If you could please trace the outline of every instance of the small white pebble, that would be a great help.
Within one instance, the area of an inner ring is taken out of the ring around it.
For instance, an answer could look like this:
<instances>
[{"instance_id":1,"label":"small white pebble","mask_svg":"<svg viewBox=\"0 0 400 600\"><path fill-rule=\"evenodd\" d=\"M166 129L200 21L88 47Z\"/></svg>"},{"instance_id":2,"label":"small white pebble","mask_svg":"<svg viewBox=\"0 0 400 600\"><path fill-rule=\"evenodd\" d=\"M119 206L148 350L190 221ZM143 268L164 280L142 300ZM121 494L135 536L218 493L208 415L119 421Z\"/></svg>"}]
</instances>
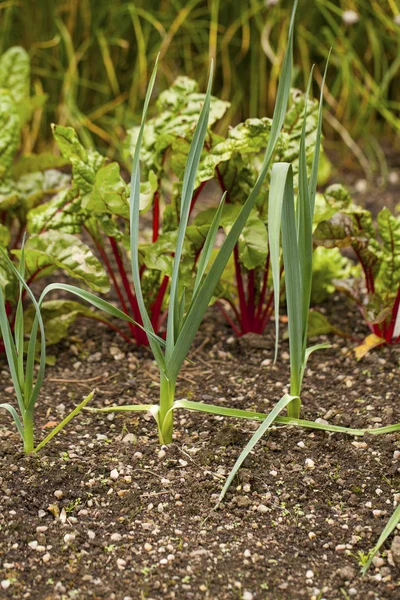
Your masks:
<instances>
[{"instance_id":1,"label":"small white pebble","mask_svg":"<svg viewBox=\"0 0 400 600\"><path fill-rule=\"evenodd\" d=\"M119 533L117 532L112 534L110 539L114 542L118 542L122 539L122 535Z\"/></svg>"},{"instance_id":2,"label":"small white pebble","mask_svg":"<svg viewBox=\"0 0 400 600\"><path fill-rule=\"evenodd\" d=\"M57 499L61 500L63 498L63 494L64 495L62 490L56 490L54 491L54 495Z\"/></svg>"},{"instance_id":3,"label":"small white pebble","mask_svg":"<svg viewBox=\"0 0 400 600\"><path fill-rule=\"evenodd\" d=\"M254 596L253 595L250 591L246 590L243 591L242 600L253 600Z\"/></svg>"},{"instance_id":4,"label":"small white pebble","mask_svg":"<svg viewBox=\"0 0 400 600\"><path fill-rule=\"evenodd\" d=\"M67 534L69 533L65 534L63 539L65 544L68 544L75 540L75 535L73 534Z\"/></svg>"},{"instance_id":5,"label":"small white pebble","mask_svg":"<svg viewBox=\"0 0 400 600\"><path fill-rule=\"evenodd\" d=\"M306 574L306 578L308 579L312 579L314 576L314 574L312 570L307 570Z\"/></svg>"},{"instance_id":6,"label":"small white pebble","mask_svg":"<svg viewBox=\"0 0 400 600\"><path fill-rule=\"evenodd\" d=\"M8 579L1 581L1 588L5 590L9 588L11 584L11 581Z\"/></svg>"},{"instance_id":7,"label":"small white pebble","mask_svg":"<svg viewBox=\"0 0 400 600\"><path fill-rule=\"evenodd\" d=\"M305 448L305 443L302 441L301 441L297 443L297 446L301 448Z\"/></svg>"},{"instance_id":8,"label":"small white pebble","mask_svg":"<svg viewBox=\"0 0 400 600\"><path fill-rule=\"evenodd\" d=\"M48 553L45 553L42 558L42 560L44 563L48 563L50 561L51 557L52 556Z\"/></svg>"},{"instance_id":9,"label":"small white pebble","mask_svg":"<svg viewBox=\"0 0 400 600\"><path fill-rule=\"evenodd\" d=\"M165 450L161 449L158 453L158 458L162 459L165 458L166 454Z\"/></svg>"},{"instance_id":10,"label":"small white pebble","mask_svg":"<svg viewBox=\"0 0 400 600\"><path fill-rule=\"evenodd\" d=\"M251 553L249 549L246 549L243 554L244 556L244 557L248 558L251 557Z\"/></svg>"},{"instance_id":11,"label":"small white pebble","mask_svg":"<svg viewBox=\"0 0 400 600\"><path fill-rule=\"evenodd\" d=\"M28 545L32 550L36 550L38 546L38 542L35 540L30 542L29 541Z\"/></svg>"},{"instance_id":12,"label":"small white pebble","mask_svg":"<svg viewBox=\"0 0 400 600\"><path fill-rule=\"evenodd\" d=\"M346 545L344 544L339 544L335 547L335 551L337 552L341 552L345 550L346 549Z\"/></svg>"},{"instance_id":13,"label":"small white pebble","mask_svg":"<svg viewBox=\"0 0 400 600\"><path fill-rule=\"evenodd\" d=\"M124 569L126 565L126 561L124 559L120 558L118 558L117 561L117 567L121 570L123 570Z\"/></svg>"},{"instance_id":14,"label":"small white pebble","mask_svg":"<svg viewBox=\"0 0 400 600\"><path fill-rule=\"evenodd\" d=\"M115 481L116 480L118 479L119 475L119 473L117 469L113 469L110 473L110 478Z\"/></svg>"},{"instance_id":15,"label":"small white pebble","mask_svg":"<svg viewBox=\"0 0 400 600\"><path fill-rule=\"evenodd\" d=\"M89 529L87 533L90 540L91 540L95 539L96 535L94 531L90 530Z\"/></svg>"},{"instance_id":16,"label":"small white pebble","mask_svg":"<svg viewBox=\"0 0 400 600\"><path fill-rule=\"evenodd\" d=\"M151 544L147 542L144 545L144 549L148 552L150 552L152 549L153 548Z\"/></svg>"},{"instance_id":17,"label":"small white pebble","mask_svg":"<svg viewBox=\"0 0 400 600\"><path fill-rule=\"evenodd\" d=\"M157 511L160 513L162 513L164 510L163 504L164 503L160 502L157 507Z\"/></svg>"},{"instance_id":18,"label":"small white pebble","mask_svg":"<svg viewBox=\"0 0 400 600\"><path fill-rule=\"evenodd\" d=\"M264 514L268 512L269 512L269 510L267 506L263 504L260 504L257 508L257 512Z\"/></svg>"},{"instance_id":19,"label":"small white pebble","mask_svg":"<svg viewBox=\"0 0 400 600\"><path fill-rule=\"evenodd\" d=\"M375 556L372 561L375 567L379 568L383 566L385 564L385 560L381 557L377 556Z\"/></svg>"},{"instance_id":20,"label":"small white pebble","mask_svg":"<svg viewBox=\"0 0 400 600\"><path fill-rule=\"evenodd\" d=\"M309 458L306 458L305 463L305 468L309 469L313 469L315 468L315 464L313 460Z\"/></svg>"}]
</instances>

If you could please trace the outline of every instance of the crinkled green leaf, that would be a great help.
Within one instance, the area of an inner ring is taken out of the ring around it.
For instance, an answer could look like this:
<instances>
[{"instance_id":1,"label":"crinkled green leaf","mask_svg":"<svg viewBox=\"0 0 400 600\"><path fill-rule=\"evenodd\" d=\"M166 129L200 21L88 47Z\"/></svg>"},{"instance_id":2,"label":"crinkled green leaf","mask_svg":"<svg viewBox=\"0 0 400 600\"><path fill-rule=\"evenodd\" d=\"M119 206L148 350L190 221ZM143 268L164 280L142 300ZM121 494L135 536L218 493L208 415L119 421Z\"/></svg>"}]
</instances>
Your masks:
<instances>
[{"instance_id":1,"label":"crinkled green leaf","mask_svg":"<svg viewBox=\"0 0 400 600\"><path fill-rule=\"evenodd\" d=\"M386 294L395 295L400 285L400 216L393 215L388 208L383 208L379 213L377 218L378 224L378 232L382 242L382 249L383 253L381 266L379 271L378 286L380 292L384 295Z\"/></svg>"},{"instance_id":2,"label":"crinkled green leaf","mask_svg":"<svg viewBox=\"0 0 400 600\"><path fill-rule=\"evenodd\" d=\"M163 156L165 152L177 139L190 144L201 108L204 102L205 94L198 93L198 86L196 82L186 77L179 77L168 90L161 93L157 102L158 115L145 124L143 142L141 148L141 162L146 171L153 170L158 174L163 169ZM211 97L210 110L208 122L208 127L210 127L223 116L229 106L227 102ZM125 154L127 159L133 155L136 144L139 128L135 127L129 131L125 146Z\"/></svg>"},{"instance_id":3,"label":"crinkled green leaf","mask_svg":"<svg viewBox=\"0 0 400 600\"><path fill-rule=\"evenodd\" d=\"M93 188L89 197L88 194L82 204L85 208L97 213L106 213L112 215L119 216L125 219L129 219L129 203L130 187L121 177L119 164L114 162L100 168L96 173ZM140 208L141 212L147 209L152 202L155 190L153 182L148 181L141 183L140 188L141 204Z\"/></svg>"},{"instance_id":4,"label":"crinkled green leaf","mask_svg":"<svg viewBox=\"0 0 400 600\"><path fill-rule=\"evenodd\" d=\"M31 173L42 172L51 169L57 169L63 167L68 164L68 161L64 158L48 152L44 152L39 154L31 154L23 155L13 167L13 177L17 179L23 175ZM64 174L59 173L60 176Z\"/></svg>"},{"instance_id":5,"label":"crinkled green leaf","mask_svg":"<svg viewBox=\"0 0 400 600\"><path fill-rule=\"evenodd\" d=\"M28 214L28 231L31 233L39 233L44 230L51 229L71 234L76 234L80 232L83 224L91 217L90 211L84 210L82 206L80 194L76 187L61 191L48 202L40 205L32 210Z\"/></svg>"},{"instance_id":6,"label":"crinkled green leaf","mask_svg":"<svg viewBox=\"0 0 400 600\"><path fill-rule=\"evenodd\" d=\"M30 61L29 56L25 49L19 46L15 46L8 49L0 58L0 88L8 89L11 93L14 100L17 103L21 102L25 97L29 96Z\"/></svg>"},{"instance_id":7,"label":"crinkled green leaf","mask_svg":"<svg viewBox=\"0 0 400 600\"><path fill-rule=\"evenodd\" d=\"M45 329L47 346L55 344L68 336L69 327L75 322L78 317L86 317L93 318L95 314L91 308L78 302L67 300L52 300L41 303L41 311ZM34 319L36 315L34 307L30 306L25 310L24 315L25 328L27 333L31 331ZM102 314L101 320L106 321Z\"/></svg>"},{"instance_id":8,"label":"crinkled green leaf","mask_svg":"<svg viewBox=\"0 0 400 600\"><path fill-rule=\"evenodd\" d=\"M97 171L104 165L105 158L97 152L91 149L85 149L80 142L75 130L71 127L65 127L57 125L52 126L54 136L60 149L62 156L71 162L72 168L74 183L78 190L84 203L87 196L89 196L93 188Z\"/></svg>"},{"instance_id":9,"label":"crinkled green leaf","mask_svg":"<svg viewBox=\"0 0 400 600\"><path fill-rule=\"evenodd\" d=\"M13 99L10 91L4 89L0 89L0 181L5 180L11 171L14 158L20 143L20 125L15 103ZM2 193L0 189L0 194Z\"/></svg>"},{"instance_id":10,"label":"crinkled green leaf","mask_svg":"<svg viewBox=\"0 0 400 600\"><path fill-rule=\"evenodd\" d=\"M128 187L121 177L119 163L113 162L99 169L95 175L91 194L86 196L85 200L82 203L83 207L88 209L96 213L108 213L114 215L120 216L126 219L129 218L129 192Z\"/></svg>"},{"instance_id":11,"label":"crinkled green leaf","mask_svg":"<svg viewBox=\"0 0 400 600\"><path fill-rule=\"evenodd\" d=\"M109 288L109 282L106 274L101 264L87 245L82 242L75 236L57 231L48 231L38 235L31 236L26 243L25 250L26 271L31 276L41 277L49 275L57 269L61 269L73 278L80 279L93 290L105 293ZM16 250L12 252L19 257L20 251Z\"/></svg>"},{"instance_id":12,"label":"crinkled green leaf","mask_svg":"<svg viewBox=\"0 0 400 600\"><path fill-rule=\"evenodd\" d=\"M370 212L356 205L352 205L340 213L336 213L330 220L319 223L314 233L314 239L320 244L328 248L332 248L336 247L341 248L351 246L362 264L370 272L372 277L376 274L379 269L380 257L380 249L372 219Z\"/></svg>"},{"instance_id":13,"label":"crinkled green leaf","mask_svg":"<svg viewBox=\"0 0 400 600\"><path fill-rule=\"evenodd\" d=\"M311 305L314 306L320 304L328 299L330 295L334 292L335 288L333 280L337 281L351 276L352 264L350 260L342 255L338 248L334 248L328 249L324 247L316 247L313 253L313 272L311 296Z\"/></svg>"}]
</instances>

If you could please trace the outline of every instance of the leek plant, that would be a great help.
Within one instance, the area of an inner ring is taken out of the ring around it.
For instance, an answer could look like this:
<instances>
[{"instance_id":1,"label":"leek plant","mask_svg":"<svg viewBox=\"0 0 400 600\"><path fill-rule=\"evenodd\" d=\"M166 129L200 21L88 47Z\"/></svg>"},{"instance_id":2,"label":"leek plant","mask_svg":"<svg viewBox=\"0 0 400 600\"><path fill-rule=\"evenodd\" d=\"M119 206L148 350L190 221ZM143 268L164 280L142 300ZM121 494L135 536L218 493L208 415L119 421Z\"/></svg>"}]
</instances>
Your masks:
<instances>
[{"instance_id":1,"label":"leek plant","mask_svg":"<svg viewBox=\"0 0 400 600\"><path fill-rule=\"evenodd\" d=\"M19 414L15 407L8 403L1 403L0 407L8 411L11 415L22 439L25 453L36 452L42 448L77 415L93 396L93 392L86 396L82 402L35 447L34 436L34 410L43 382L46 363L46 350L44 326L39 305L31 290L24 280L25 265L24 249L22 245L18 270L4 252L3 255L8 265L15 273L19 282L19 293L15 319L14 333L12 333L6 311L6 302L2 287L0 285L0 331L2 336L19 410ZM26 353L26 360L24 360L24 324L23 297L27 293L34 307L36 315ZM35 362L39 331L40 333L40 350L38 371L35 377Z\"/></svg>"},{"instance_id":2,"label":"leek plant","mask_svg":"<svg viewBox=\"0 0 400 600\"><path fill-rule=\"evenodd\" d=\"M0 249L1 255L9 269L13 272L18 281L19 289L18 298L13 331L11 328L7 313L7 305L3 289L0 284L0 331L4 346L19 410L9 403L1 403L0 407L9 412L22 439L25 453L37 452L41 449L71 421L86 405L94 395L93 391L74 409L36 446L34 439L34 409L40 394L44 378L46 363L46 352L45 331L41 311L41 305L46 295L53 290L61 290L69 292L88 302L97 308L115 317L130 321L139 326L127 315L109 303L86 291L71 285L63 284L48 284L37 301L25 279L25 256L24 251L25 235L19 253L19 262L18 269L9 258L6 252ZM25 320L23 306L23 299L27 294L33 305L35 312L35 318L32 325L29 342L25 348ZM163 340L154 335L155 340L162 346ZM39 362L37 372L35 375L35 364L37 357ZM37 352L38 344L40 346L39 357ZM151 337L151 332L146 332Z\"/></svg>"},{"instance_id":3,"label":"leek plant","mask_svg":"<svg viewBox=\"0 0 400 600\"><path fill-rule=\"evenodd\" d=\"M155 80L157 68L156 62L146 95L141 123L133 158L130 206L130 244L133 282L143 324L146 330L154 334L149 339L151 349L160 371L160 400L158 405L133 405L99 409L103 412L132 411L151 411L157 422L160 442L165 444L172 443L173 425L173 412L175 408L189 408L184 401L175 401L175 389L178 375L225 267L259 195L262 185L270 166L283 124L287 108L291 82L294 18L297 5L296 1L292 12L287 47L283 63L271 129L260 173L255 184L225 239L214 262L209 266L210 259L220 222L224 196L210 226L199 259L197 272L190 298L181 283L180 266L198 167L207 131L210 103L212 76L212 63L210 72L207 91L191 144L183 179L179 224L171 279L165 349L156 341L152 323L146 308L141 285L138 241L139 235L140 185L140 151L147 111ZM206 405L191 402L190 409L204 411ZM237 411L232 410L232 416L237 416ZM214 406L208 412L214 412Z\"/></svg>"}]
</instances>

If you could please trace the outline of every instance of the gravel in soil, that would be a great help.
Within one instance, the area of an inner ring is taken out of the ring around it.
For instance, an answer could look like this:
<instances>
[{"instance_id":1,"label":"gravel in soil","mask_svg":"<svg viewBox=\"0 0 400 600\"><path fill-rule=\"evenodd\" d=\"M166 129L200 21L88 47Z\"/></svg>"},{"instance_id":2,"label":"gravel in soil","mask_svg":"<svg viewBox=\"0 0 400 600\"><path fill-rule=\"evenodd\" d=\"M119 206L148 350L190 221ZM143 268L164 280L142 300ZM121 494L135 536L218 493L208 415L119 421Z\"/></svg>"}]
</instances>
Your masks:
<instances>
[{"instance_id":1,"label":"gravel in soil","mask_svg":"<svg viewBox=\"0 0 400 600\"><path fill-rule=\"evenodd\" d=\"M399 500L399 434L359 438L282 426L273 427L246 461L220 509L213 509L224 480L257 424L249 422L180 411L175 414L174 444L160 448L152 416L130 413L104 415L83 412L37 456L23 456L19 440L5 414L0 414L0 517L1 597L17 599L170 599L315 600L399 598L400 537L390 539L365 578L360 576L360 566ZM37 412L38 438L65 415L93 386L98 389L92 405L101 405L157 402L158 382L156 367L146 350L132 348L106 330L82 324L72 339L57 346L57 364L49 369ZM192 355L179 380L177 397L268 412L288 387L289 357L287 345L283 344L277 364L273 364L272 326L263 337L249 336L236 340L212 312L197 338ZM357 427L374 427L400 421L399 392L399 348L383 347L356 363L350 343L335 337L331 349L312 354L304 381L302 417ZM340 297L335 299L340 327L357 327L359 318ZM9 373L2 359L0 388L3 401L13 400Z\"/></svg>"}]
</instances>

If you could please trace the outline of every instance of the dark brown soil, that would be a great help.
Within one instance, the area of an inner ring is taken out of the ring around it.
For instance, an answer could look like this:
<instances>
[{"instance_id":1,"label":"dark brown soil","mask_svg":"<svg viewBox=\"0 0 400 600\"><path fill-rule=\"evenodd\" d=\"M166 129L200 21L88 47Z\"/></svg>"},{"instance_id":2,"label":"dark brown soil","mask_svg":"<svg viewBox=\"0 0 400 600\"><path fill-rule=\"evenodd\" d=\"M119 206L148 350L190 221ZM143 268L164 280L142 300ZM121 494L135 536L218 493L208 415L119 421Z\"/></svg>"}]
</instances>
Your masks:
<instances>
[{"instance_id":1,"label":"dark brown soil","mask_svg":"<svg viewBox=\"0 0 400 600\"><path fill-rule=\"evenodd\" d=\"M390 550L391 539L366 577L360 577L360 562L376 540L399 499L399 434L360 438L288 427L274 427L249 457L220 509L212 510L224 480L257 424L181 411L175 414L175 436L173 445L160 448L152 417L137 413L102 415L85 412L78 417L38 455L27 457L21 453L20 442L5 414L0 415L1 506L0 515L1 597L17 599L195 599L290 600L383 599L400 597L399 556ZM56 367L50 367L37 411L37 438L44 435L43 425L60 420L92 387L98 387L93 406L157 402L158 382L156 367L145 350L133 349L107 330L84 323L75 330L75 338L58 346ZM265 336L236 339L213 312L197 337L191 359L180 378L176 397L269 412L288 385L289 369L287 345L283 344L278 363L273 365L272 327ZM400 348L382 348L356 363L350 343L333 337L333 348L312 355L304 381L303 418L322 418L336 424L371 427L400 421L399 386ZM343 298L337 297L334 304L337 325L361 337L365 332ZM3 400L13 401L9 375L3 359L0 386Z\"/></svg>"}]
</instances>

